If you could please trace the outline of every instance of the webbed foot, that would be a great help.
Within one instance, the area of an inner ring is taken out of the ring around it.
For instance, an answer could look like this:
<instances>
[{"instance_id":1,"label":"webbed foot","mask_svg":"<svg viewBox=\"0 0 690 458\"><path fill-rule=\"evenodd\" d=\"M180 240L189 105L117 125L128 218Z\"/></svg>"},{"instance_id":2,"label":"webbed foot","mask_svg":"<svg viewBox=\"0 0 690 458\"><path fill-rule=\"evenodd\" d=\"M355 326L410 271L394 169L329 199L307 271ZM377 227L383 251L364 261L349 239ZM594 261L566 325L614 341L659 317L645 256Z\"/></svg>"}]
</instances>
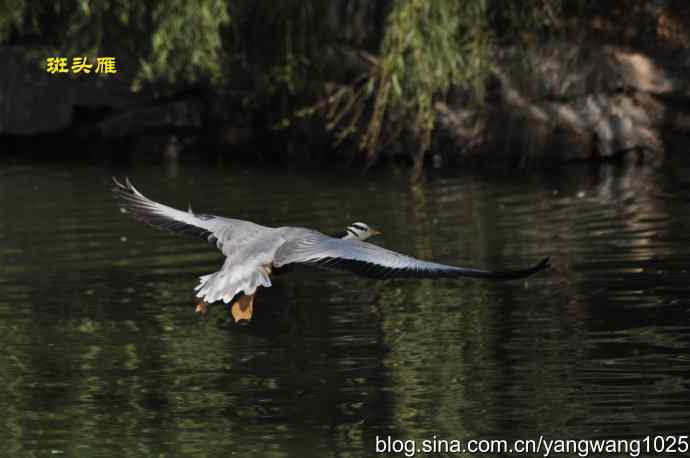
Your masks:
<instances>
[{"instance_id":1,"label":"webbed foot","mask_svg":"<svg viewBox=\"0 0 690 458\"><path fill-rule=\"evenodd\" d=\"M197 304L195 308L195 312L200 314L205 316L208 310L208 305L209 304L204 301L202 301Z\"/></svg>"},{"instance_id":2,"label":"webbed foot","mask_svg":"<svg viewBox=\"0 0 690 458\"><path fill-rule=\"evenodd\" d=\"M249 322L252 318L253 314L253 307L254 295L246 296L248 295L242 295L238 300L233 303L230 311L233 318L237 322L244 320Z\"/></svg>"}]
</instances>

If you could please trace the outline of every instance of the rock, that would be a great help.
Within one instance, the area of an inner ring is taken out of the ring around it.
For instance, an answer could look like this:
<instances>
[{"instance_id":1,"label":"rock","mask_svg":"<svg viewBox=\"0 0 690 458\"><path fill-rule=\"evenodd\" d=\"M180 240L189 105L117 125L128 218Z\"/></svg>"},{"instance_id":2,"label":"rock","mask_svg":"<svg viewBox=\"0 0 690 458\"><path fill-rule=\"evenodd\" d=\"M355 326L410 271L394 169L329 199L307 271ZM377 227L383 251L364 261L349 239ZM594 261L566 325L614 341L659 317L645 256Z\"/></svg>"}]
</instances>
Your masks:
<instances>
[{"instance_id":1,"label":"rock","mask_svg":"<svg viewBox=\"0 0 690 458\"><path fill-rule=\"evenodd\" d=\"M619 73L625 85L639 91L657 95L670 95L690 97L690 84L687 80L687 76L690 66L682 60L671 60L671 57L660 54L653 56L614 48L609 50L611 57L615 62Z\"/></svg>"},{"instance_id":2,"label":"rock","mask_svg":"<svg viewBox=\"0 0 690 458\"><path fill-rule=\"evenodd\" d=\"M202 128L203 110L203 104L198 98L191 98L184 100L179 100L150 106L138 107L133 107L123 112L118 113L105 119L98 124L98 129L101 135L106 138L113 138L133 136L155 132L162 132L167 130L197 132Z\"/></svg>"},{"instance_id":3,"label":"rock","mask_svg":"<svg viewBox=\"0 0 690 458\"><path fill-rule=\"evenodd\" d=\"M0 133L14 135L29 135L61 131L73 125L75 107L110 107L114 109L121 109L135 103L139 99L133 96L125 83L116 76L101 76L92 74L50 74L45 70L46 58L53 55L34 48L26 49L19 47L0 47L0 58L4 65L0 77Z\"/></svg>"},{"instance_id":4,"label":"rock","mask_svg":"<svg viewBox=\"0 0 690 458\"><path fill-rule=\"evenodd\" d=\"M690 58L672 59L662 50L652 56L611 46L596 48L561 42L522 52L514 48L500 51L496 72L495 94L482 109L469 110L461 97L460 103L435 104L441 129L448 130L464 156L474 155L469 149L496 154L497 149L522 160L527 155L537 154L557 160L587 159L593 157L610 157L632 150L660 154L665 148L665 133L679 131L690 132L690 83L683 77L690 69Z\"/></svg>"},{"instance_id":5,"label":"rock","mask_svg":"<svg viewBox=\"0 0 690 458\"><path fill-rule=\"evenodd\" d=\"M197 131L201 129L203 117L203 104L198 96L155 104L151 98L131 92L128 85L119 74L104 76L94 74L48 73L45 68L47 58L53 55L35 49L27 50L16 47L2 47L0 51L0 57L5 63L5 71L0 74L0 133L15 135L31 135L63 131L69 128L74 128L83 133L96 133L107 139L173 131ZM78 109L97 110L116 113L94 124L92 119L75 119L75 113Z\"/></svg>"}]
</instances>

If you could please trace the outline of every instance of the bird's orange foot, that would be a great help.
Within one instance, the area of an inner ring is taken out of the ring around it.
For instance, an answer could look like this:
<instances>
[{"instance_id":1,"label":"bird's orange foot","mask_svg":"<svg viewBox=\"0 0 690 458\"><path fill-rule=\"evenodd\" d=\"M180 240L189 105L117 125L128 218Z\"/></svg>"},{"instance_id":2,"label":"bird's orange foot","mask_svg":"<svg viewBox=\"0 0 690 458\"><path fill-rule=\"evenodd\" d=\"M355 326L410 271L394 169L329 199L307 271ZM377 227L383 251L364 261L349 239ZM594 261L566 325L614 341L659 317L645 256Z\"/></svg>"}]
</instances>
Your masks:
<instances>
[{"instance_id":1,"label":"bird's orange foot","mask_svg":"<svg viewBox=\"0 0 690 458\"><path fill-rule=\"evenodd\" d=\"M250 321L253 315L253 301L254 297L253 295L249 296L243 295L238 300L233 303L230 311L233 318L236 323L243 320Z\"/></svg>"},{"instance_id":2,"label":"bird's orange foot","mask_svg":"<svg viewBox=\"0 0 690 458\"><path fill-rule=\"evenodd\" d=\"M195 312L200 314L205 316L208 310L208 305L205 301L201 301L201 302L197 304L195 308Z\"/></svg>"}]
</instances>

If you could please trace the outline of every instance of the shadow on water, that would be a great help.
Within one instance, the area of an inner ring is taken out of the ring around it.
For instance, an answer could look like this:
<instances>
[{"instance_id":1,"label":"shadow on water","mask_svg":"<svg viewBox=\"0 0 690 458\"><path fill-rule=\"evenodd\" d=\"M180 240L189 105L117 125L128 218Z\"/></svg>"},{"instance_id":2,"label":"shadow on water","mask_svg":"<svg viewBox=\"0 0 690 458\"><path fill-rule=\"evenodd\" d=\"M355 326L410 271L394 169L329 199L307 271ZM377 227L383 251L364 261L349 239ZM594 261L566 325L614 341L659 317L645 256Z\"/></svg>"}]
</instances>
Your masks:
<instances>
[{"instance_id":1,"label":"shadow on water","mask_svg":"<svg viewBox=\"0 0 690 458\"><path fill-rule=\"evenodd\" d=\"M274 287L258 291L254 320L246 326L227 325L227 309L215 304L206 318L195 315L192 289L197 276L217 270L223 259L201 241L164 234L119 215L107 190L110 173L99 169L25 166L0 171L0 331L6 347L0 359L2 425L0 439L9 454L144 455L335 456L373 455L375 437L464 439L479 438L635 438L650 434L682 433L690 419L688 267L690 228L687 168L607 167L570 171L569 175L500 180L474 177L438 177L411 189L404 178L386 174L375 179L233 170L139 168L129 173L141 189L153 198L181 207L249 219L269 225L304 225L335 233L358 219L384 228L385 235L375 243L428 259L491 268L526 266L547 255L555 257L556 270L516 283L489 283L478 281L373 281L327 272L301 271L274 278Z\"/></svg>"}]
</instances>

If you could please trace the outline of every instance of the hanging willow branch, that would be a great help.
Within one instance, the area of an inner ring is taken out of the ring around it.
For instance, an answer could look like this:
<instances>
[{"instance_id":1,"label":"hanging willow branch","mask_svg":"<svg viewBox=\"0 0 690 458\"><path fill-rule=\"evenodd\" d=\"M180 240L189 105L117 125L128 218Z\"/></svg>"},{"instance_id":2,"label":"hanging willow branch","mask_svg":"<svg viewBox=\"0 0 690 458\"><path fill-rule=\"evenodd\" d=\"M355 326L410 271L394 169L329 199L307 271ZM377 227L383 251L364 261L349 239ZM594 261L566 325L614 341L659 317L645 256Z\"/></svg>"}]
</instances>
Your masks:
<instances>
[{"instance_id":1,"label":"hanging willow branch","mask_svg":"<svg viewBox=\"0 0 690 458\"><path fill-rule=\"evenodd\" d=\"M482 94L483 77L488 73L492 36L486 24L485 2L476 0L397 0L388 16L379 58L368 57L369 71L350 85L333 85L333 90L320 102L297 113L302 116L321 110L327 118L327 127L335 132L336 141L340 142L354 135L358 137L359 150L365 151L368 164L375 162L382 146L389 142L388 134L400 133L403 127L412 129L419 138L415 163L421 167L425 152L429 148L435 117L433 106L434 98L445 94L451 85L472 86L477 94Z\"/></svg>"},{"instance_id":2,"label":"hanging willow branch","mask_svg":"<svg viewBox=\"0 0 690 458\"><path fill-rule=\"evenodd\" d=\"M330 90L321 101L299 113L305 115L319 111L326 117L328 129L334 131L337 144L354 135L360 150L365 151L368 164L375 162L384 145L392 141L391 135L396 135L406 129L414 133L416 140L415 168L420 171L430 145L436 117L434 103L445 96L451 87L465 89L476 103L483 101L485 81L492 72L492 62L497 35L496 25L514 24L519 30L538 28L540 24L552 21L560 7L561 0L529 0L503 10L489 0L396 0L388 15L378 58L367 55L368 70L351 84L330 84ZM511 34L507 30L501 30L500 34L504 39Z\"/></svg>"}]
</instances>

